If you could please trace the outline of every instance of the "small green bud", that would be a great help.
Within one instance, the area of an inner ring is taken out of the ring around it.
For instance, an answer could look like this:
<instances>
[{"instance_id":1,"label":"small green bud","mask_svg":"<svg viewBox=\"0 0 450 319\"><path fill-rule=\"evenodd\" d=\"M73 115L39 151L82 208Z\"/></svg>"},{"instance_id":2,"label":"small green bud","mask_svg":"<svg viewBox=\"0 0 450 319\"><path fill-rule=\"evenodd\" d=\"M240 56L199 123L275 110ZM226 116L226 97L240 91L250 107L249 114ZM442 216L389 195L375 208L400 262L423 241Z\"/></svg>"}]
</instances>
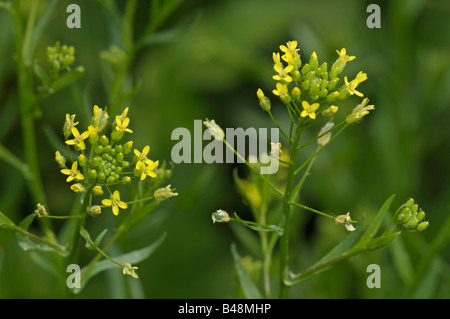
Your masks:
<instances>
[{"instance_id":1,"label":"small green bud","mask_svg":"<svg viewBox=\"0 0 450 319\"><path fill-rule=\"evenodd\" d=\"M104 135L102 135L99 140L99 144L103 146L105 146L109 144L109 139Z\"/></svg>"},{"instance_id":2,"label":"small green bud","mask_svg":"<svg viewBox=\"0 0 450 319\"><path fill-rule=\"evenodd\" d=\"M257 92L257 96L260 102L261 103L259 103L262 109L267 112L270 111L271 107L271 103L269 99L269 98L266 97L261 89L258 89Z\"/></svg>"},{"instance_id":3,"label":"small green bud","mask_svg":"<svg viewBox=\"0 0 450 319\"><path fill-rule=\"evenodd\" d=\"M312 81L315 77L315 71L311 71L304 76L304 80L307 80Z\"/></svg>"},{"instance_id":4,"label":"small green bud","mask_svg":"<svg viewBox=\"0 0 450 319\"><path fill-rule=\"evenodd\" d=\"M57 163L58 163L61 168L65 168L66 159L61 155L59 151L56 151L55 155L55 159Z\"/></svg>"},{"instance_id":5,"label":"small green bud","mask_svg":"<svg viewBox=\"0 0 450 319\"><path fill-rule=\"evenodd\" d=\"M102 187L100 185L96 185L95 187L94 185L92 192L93 190L94 195L100 196L104 194Z\"/></svg>"},{"instance_id":6,"label":"small green bud","mask_svg":"<svg viewBox=\"0 0 450 319\"><path fill-rule=\"evenodd\" d=\"M304 65L301 71L302 76L303 75L307 74L310 70L310 67L308 63Z\"/></svg>"},{"instance_id":7,"label":"small green bud","mask_svg":"<svg viewBox=\"0 0 450 319\"><path fill-rule=\"evenodd\" d=\"M414 200L415 199L412 198L408 199L408 200L405 204L406 206L411 207L414 205Z\"/></svg>"},{"instance_id":8,"label":"small green bud","mask_svg":"<svg viewBox=\"0 0 450 319\"><path fill-rule=\"evenodd\" d=\"M117 162L120 163L123 161L124 156L122 152L121 152L117 154L116 157Z\"/></svg>"},{"instance_id":9,"label":"small green bud","mask_svg":"<svg viewBox=\"0 0 450 319\"><path fill-rule=\"evenodd\" d=\"M311 55L309 62L310 68L310 69L315 71L318 67L318 60L316 52L314 51Z\"/></svg>"},{"instance_id":10,"label":"small green bud","mask_svg":"<svg viewBox=\"0 0 450 319\"><path fill-rule=\"evenodd\" d=\"M339 92L337 91L335 91L329 94L328 95L326 99L329 102L333 102L337 100L339 96Z\"/></svg>"},{"instance_id":11,"label":"small green bud","mask_svg":"<svg viewBox=\"0 0 450 319\"><path fill-rule=\"evenodd\" d=\"M291 92L292 98L297 101L300 102L301 91L300 90L298 87L294 87Z\"/></svg>"},{"instance_id":12,"label":"small green bud","mask_svg":"<svg viewBox=\"0 0 450 319\"><path fill-rule=\"evenodd\" d=\"M88 173L88 177L92 179L96 179L97 177L97 171L95 170L89 170Z\"/></svg>"},{"instance_id":13,"label":"small green bud","mask_svg":"<svg viewBox=\"0 0 450 319\"><path fill-rule=\"evenodd\" d=\"M320 98L323 98L327 96L328 92L325 88L323 90L322 88L319 92L319 94L318 94Z\"/></svg>"},{"instance_id":14,"label":"small green bud","mask_svg":"<svg viewBox=\"0 0 450 319\"><path fill-rule=\"evenodd\" d=\"M421 222L421 223L417 225L417 231L422 232L420 231L424 231L427 227L428 229L429 223L430 222L425 221L427 222Z\"/></svg>"},{"instance_id":15,"label":"small green bud","mask_svg":"<svg viewBox=\"0 0 450 319\"><path fill-rule=\"evenodd\" d=\"M115 148L115 150L116 154L120 153L124 150L123 149L122 145L117 145Z\"/></svg>"},{"instance_id":16,"label":"small green bud","mask_svg":"<svg viewBox=\"0 0 450 319\"><path fill-rule=\"evenodd\" d=\"M416 204L415 204L411 206L411 210L413 214L417 213L418 209L418 205Z\"/></svg>"},{"instance_id":17,"label":"small green bud","mask_svg":"<svg viewBox=\"0 0 450 319\"><path fill-rule=\"evenodd\" d=\"M309 80L305 80L301 83L301 87L302 91L306 91L308 90L310 85L310 81Z\"/></svg>"},{"instance_id":18,"label":"small green bud","mask_svg":"<svg viewBox=\"0 0 450 319\"><path fill-rule=\"evenodd\" d=\"M98 175L99 182L100 181L104 181L106 177L104 172L100 172Z\"/></svg>"},{"instance_id":19,"label":"small green bud","mask_svg":"<svg viewBox=\"0 0 450 319\"><path fill-rule=\"evenodd\" d=\"M106 180L106 183L114 183L116 180L113 176L109 176Z\"/></svg>"},{"instance_id":20,"label":"small green bud","mask_svg":"<svg viewBox=\"0 0 450 319\"><path fill-rule=\"evenodd\" d=\"M406 225L406 227L412 229L416 227L418 225L419 221L416 217L414 217L409 220L409 221Z\"/></svg>"},{"instance_id":21,"label":"small green bud","mask_svg":"<svg viewBox=\"0 0 450 319\"><path fill-rule=\"evenodd\" d=\"M421 210L416 216L420 223L424 218L425 216L425 212Z\"/></svg>"},{"instance_id":22,"label":"small green bud","mask_svg":"<svg viewBox=\"0 0 450 319\"><path fill-rule=\"evenodd\" d=\"M101 153L102 153L103 149L103 146L101 145L97 145L94 150L95 154L97 154L97 155Z\"/></svg>"},{"instance_id":23,"label":"small green bud","mask_svg":"<svg viewBox=\"0 0 450 319\"><path fill-rule=\"evenodd\" d=\"M122 168L120 167L116 167L115 169L115 173L120 174L122 172Z\"/></svg>"},{"instance_id":24,"label":"small green bud","mask_svg":"<svg viewBox=\"0 0 450 319\"><path fill-rule=\"evenodd\" d=\"M328 81L324 79L323 79L320 84L320 86L321 90L326 89L328 85Z\"/></svg>"},{"instance_id":25,"label":"small green bud","mask_svg":"<svg viewBox=\"0 0 450 319\"><path fill-rule=\"evenodd\" d=\"M130 141L126 143L123 146L123 154L125 154L125 155L131 152L133 143L133 141Z\"/></svg>"},{"instance_id":26,"label":"small green bud","mask_svg":"<svg viewBox=\"0 0 450 319\"><path fill-rule=\"evenodd\" d=\"M301 77L301 75L299 71L297 70L295 71L294 72L292 76L294 81L296 82L300 81Z\"/></svg>"},{"instance_id":27,"label":"small green bud","mask_svg":"<svg viewBox=\"0 0 450 319\"><path fill-rule=\"evenodd\" d=\"M123 185L130 183L131 179L129 176L126 176L122 178L122 184L125 184Z\"/></svg>"},{"instance_id":28,"label":"small green bud","mask_svg":"<svg viewBox=\"0 0 450 319\"><path fill-rule=\"evenodd\" d=\"M99 165L100 158L98 157L94 157L90 162L91 166L95 168L96 167Z\"/></svg>"},{"instance_id":29,"label":"small green bud","mask_svg":"<svg viewBox=\"0 0 450 319\"><path fill-rule=\"evenodd\" d=\"M122 161L122 167L126 168L127 167L131 164L127 161Z\"/></svg>"},{"instance_id":30,"label":"small green bud","mask_svg":"<svg viewBox=\"0 0 450 319\"><path fill-rule=\"evenodd\" d=\"M339 78L335 77L336 78L331 79L328 83L327 89L330 91L334 89L339 81Z\"/></svg>"},{"instance_id":31,"label":"small green bud","mask_svg":"<svg viewBox=\"0 0 450 319\"><path fill-rule=\"evenodd\" d=\"M78 157L78 162L81 167L84 167L86 165L87 159L85 156L86 155L80 154Z\"/></svg>"}]
</instances>

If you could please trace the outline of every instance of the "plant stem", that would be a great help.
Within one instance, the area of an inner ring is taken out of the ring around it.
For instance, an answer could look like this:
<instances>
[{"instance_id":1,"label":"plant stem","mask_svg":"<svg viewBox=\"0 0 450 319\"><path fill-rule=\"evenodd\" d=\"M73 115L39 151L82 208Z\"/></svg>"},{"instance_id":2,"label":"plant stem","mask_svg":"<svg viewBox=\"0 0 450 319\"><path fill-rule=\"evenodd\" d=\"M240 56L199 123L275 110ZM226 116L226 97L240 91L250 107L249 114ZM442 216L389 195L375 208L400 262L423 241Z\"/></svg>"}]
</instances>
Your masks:
<instances>
[{"instance_id":1,"label":"plant stem","mask_svg":"<svg viewBox=\"0 0 450 319\"><path fill-rule=\"evenodd\" d=\"M288 174L285 193L283 199L283 206L282 210L284 219L283 234L280 239L280 284L279 297L284 299L288 297L290 287L285 284L285 280L288 278L289 272L289 233L290 223L291 207L290 203L292 200L296 164L298 152L296 151L301 138L301 131L302 123L298 123L295 133L294 140L290 148L292 150L290 162L288 170Z\"/></svg>"}]
</instances>

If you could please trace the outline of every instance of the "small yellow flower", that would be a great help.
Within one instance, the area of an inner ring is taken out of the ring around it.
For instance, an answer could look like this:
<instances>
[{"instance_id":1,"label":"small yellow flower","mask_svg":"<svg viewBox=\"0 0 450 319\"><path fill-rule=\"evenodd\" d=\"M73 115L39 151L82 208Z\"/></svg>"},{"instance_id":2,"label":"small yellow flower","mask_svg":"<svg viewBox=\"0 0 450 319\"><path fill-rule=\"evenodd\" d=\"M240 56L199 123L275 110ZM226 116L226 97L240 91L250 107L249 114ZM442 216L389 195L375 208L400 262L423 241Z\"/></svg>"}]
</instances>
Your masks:
<instances>
[{"instance_id":1,"label":"small yellow flower","mask_svg":"<svg viewBox=\"0 0 450 319\"><path fill-rule=\"evenodd\" d=\"M322 116L327 117L334 115L338 110L338 107L334 105L331 105L330 107L323 111Z\"/></svg>"},{"instance_id":2,"label":"small yellow flower","mask_svg":"<svg viewBox=\"0 0 450 319\"><path fill-rule=\"evenodd\" d=\"M93 205L95 206L89 206L87 210L88 214L92 215L90 216L95 216L101 214L101 207L97 205Z\"/></svg>"},{"instance_id":3,"label":"small yellow flower","mask_svg":"<svg viewBox=\"0 0 450 319\"><path fill-rule=\"evenodd\" d=\"M355 56L348 56L346 53L346 49L344 48L342 48L341 51L336 50L339 56L339 59L343 62L348 62L353 60L354 58L355 60Z\"/></svg>"},{"instance_id":4,"label":"small yellow flower","mask_svg":"<svg viewBox=\"0 0 450 319\"><path fill-rule=\"evenodd\" d=\"M336 217L335 222L338 224L344 225L344 226L347 230L348 231L353 231L357 229L351 224L356 222L352 220L351 219L349 211L346 215L340 215Z\"/></svg>"},{"instance_id":5,"label":"small yellow flower","mask_svg":"<svg viewBox=\"0 0 450 319\"><path fill-rule=\"evenodd\" d=\"M127 209L128 205L124 202L120 200L120 195L119 191L116 190L110 197L110 199L104 199L102 200L102 204L106 206L111 206L113 214L117 216L119 213L119 208L123 209Z\"/></svg>"},{"instance_id":6,"label":"small yellow flower","mask_svg":"<svg viewBox=\"0 0 450 319\"><path fill-rule=\"evenodd\" d=\"M275 95L279 96L283 103L289 103L291 100L291 98L288 92L288 89L286 85L279 83L276 84L276 89L272 91L274 95Z\"/></svg>"},{"instance_id":7,"label":"small yellow flower","mask_svg":"<svg viewBox=\"0 0 450 319\"><path fill-rule=\"evenodd\" d=\"M66 114L66 119L63 128L63 133L66 139L69 137L72 131L72 128L79 124L79 122L75 122L76 113L72 115Z\"/></svg>"},{"instance_id":8,"label":"small yellow flower","mask_svg":"<svg viewBox=\"0 0 450 319\"><path fill-rule=\"evenodd\" d=\"M66 159L61 155L59 151L56 151L55 155L55 159L56 161L60 166L61 167L65 167Z\"/></svg>"},{"instance_id":9,"label":"small yellow flower","mask_svg":"<svg viewBox=\"0 0 450 319\"><path fill-rule=\"evenodd\" d=\"M259 103L262 109L268 112L271 108L271 104L269 98L266 97L261 89L259 88L257 91L257 96L260 102L261 103Z\"/></svg>"},{"instance_id":10,"label":"small yellow flower","mask_svg":"<svg viewBox=\"0 0 450 319\"><path fill-rule=\"evenodd\" d=\"M134 149L134 153L138 159L138 160L136 164L136 168L138 168L137 165L140 161L141 162L148 165L151 163L151 160L150 160L146 157L150 150L150 145L149 147L148 145L143 148L142 152L140 152L136 149Z\"/></svg>"},{"instance_id":11,"label":"small yellow flower","mask_svg":"<svg viewBox=\"0 0 450 319\"><path fill-rule=\"evenodd\" d=\"M84 176L77 170L78 164L76 160L72 165L71 169L62 169L61 172L62 173L66 175L69 175L66 180L66 182L70 182L73 180L78 180L76 181L83 180L84 178Z\"/></svg>"},{"instance_id":12,"label":"small yellow flower","mask_svg":"<svg viewBox=\"0 0 450 319\"><path fill-rule=\"evenodd\" d=\"M116 125L115 130L120 132L124 132L133 133L133 131L126 127L128 126L130 121L128 117L124 118L126 119L121 120L120 116L116 116Z\"/></svg>"},{"instance_id":13,"label":"small yellow flower","mask_svg":"<svg viewBox=\"0 0 450 319\"><path fill-rule=\"evenodd\" d=\"M314 103L311 105L306 101L302 101L302 105L304 109L301 113L301 117L305 117L308 116L312 119L315 119L316 117L315 111L320 107L319 103Z\"/></svg>"},{"instance_id":14,"label":"small yellow flower","mask_svg":"<svg viewBox=\"0 0 450 319\"><path fill-rule=\"evenodd\" d=\"M109 117L109 116L106 111L104 111L96 105L94 105L93 111L93 115L94 114L91 122L93 126L98 128L98 132L100 132L104 129L107 124Z\"/></svg>"},{"instance_id":15,"label":"small yellow flower","mask_svg":"<svg viewBox=\"0 0 450 319\"><path fill-rule=\"evenodd\" d=\"M343 90L347 93L351 95L356 95L360 97L364 97L362 93L356 90L357 86L364 81L367 80L367 74L362 72L359 72L355 78L355 79L350 82L349 83L347 77L344 77L345 86L344 86Z\"/></svg>"},{"instance_id":16,"label":"small yellow flower","mask_svg":"<svg viewBox=\"0 0 450 319\"><path fill-rule=\"evenodd\" d=\"M78 183L77 183L75 184L74 184L70 187L72 191L73 190L76 193L84 192L85 190L85 189L82 184Z\"/></svg>"},{"instance_id":17,"label":"small yellow flower","mask_svg":"<svg viewBox=\"0 0 450 319\"><path fill-rule=\"evenodd\" d=\"M139 267L132 267L130 263L125 263L122 265L123 269L123 274L125 275L129 275L133 277L134 278L138 278L138 276L135 271Z\"/></svg>"},{"instance_id":18,"label":"small yellow flower","mask_svg":"<svg viewBox=\"0 0 450 319\"><path fill-rule=\"evenodd\" d=\"M99 127L91 125L89 127L88 125L89 141L92 143L90 144L94 144L97 143L98 139L98 135Z\"/></svg>"},{"instance_id":19,"label":"small yellow flower","mask_svg":"<svg viewBox=\"0 0 450 319\"><path fill-rule=\"evenodd\" d=\"M289 65L286 67L284 67L280 60L280 55L279 53L273 54L274 64L274 69L278 74L279 75L274 75L273 78L274 79L278 81L283 81L288 83L293 81L292 77L288 75L294 68L294 65Z\"/></svg>"},{"instance_id":20,"label":"small yellow flower","mask_svg":"<svg viewBox=\"0 0 450 319\"><path fill-rule=\"evenodd\" d=\"M103 195L104 192L103 191L102 187L99 185L95 185L97 186L94 186L92 190L94 194L95 195L99 196Z\"/></svg>"},{"instance_id":21,"label":"small yellow flower","mask_svg":"<svg viewBox=\"0 0 450 319\"><path fill-rule=\"evenodd\" d=\"M178 193L174 193L175 189L171 189L171 185L169 185L163 188L160 188L155 191L153 195L156 201L163 201L169 198L174 196L178 196Z\"/></svg>"},{"instance_id":22,"label":"small yellow flower","mask_svg":"<svg viewBox=\"0 0 450 319\"><path fill-rule=\"evenodd\" d=\"M75 147L81 150L84 150L86 147L84 141L84 140L88 138L90 134L89 131L86 131L81 134L79 132L77 128L76 127L72 127L72 130L71 130L74 137L75 138L71 140L67 140L65 143L69 145L75 145Z\"/></svg>"},{"instance_id":23,"label":"small yellow flower","mask_svg":"<svg viewBox=\"0 0 450 319\"><path fill-rule=\"evenodd\" d=\"M141 176L141 180L143 180L148 176L152 178L156 177L158 175L154 171L158 166L159 165L159 161L154 162L150 160L149 159L149 163L147 165L143 162L138 162L136 165L136 169L140 171Z\"/></svg>"},{"instance_id":24,"label":"small yellow flower","mask_svg":"<svg viewBox=\"0 0 450 319\"><path fill-rule=\"evenodd\" d=\"M359 121L365 116L370 113L369 112L369 111L375 109L374 105L367 105L369 101L366 97L362 102L353 109L351 114L347 116L345 120L347 124L351 124Z\"/></svg>"}]
</instances>

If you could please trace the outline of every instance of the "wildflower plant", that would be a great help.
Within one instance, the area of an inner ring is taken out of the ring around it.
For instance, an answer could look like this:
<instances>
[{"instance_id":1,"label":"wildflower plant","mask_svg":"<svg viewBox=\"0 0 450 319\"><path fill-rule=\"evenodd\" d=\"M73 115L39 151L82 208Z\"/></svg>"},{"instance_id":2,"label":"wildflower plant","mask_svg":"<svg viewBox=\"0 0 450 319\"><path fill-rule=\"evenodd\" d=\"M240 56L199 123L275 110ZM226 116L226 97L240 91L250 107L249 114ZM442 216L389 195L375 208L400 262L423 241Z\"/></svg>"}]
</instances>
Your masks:
<instances>
[{"instance_id":1,"label":"wildflower plant","mask_svg":"<svg viewBox=\"0 0 450 319\"><path fill-rule=\"evenodd\" d=\"M362 212L345 212L326 213L300 203L300 194L307 179L311 174L314 161L321 152L345 130L355 123L359 123L375 109L361 91L360 87L369 77L361 70L352 80L350 75L343 75L347 63L355 60L355 56L348 55L345 48L336 51L338 56L330 66L327 62L320 62L317 53L313 52L307 61L302 62L297 41L290 41L279 47L281 52L276 52L272 54L274 74L272 78L275 82L272 93L285 108L290 118L290 124L288 128L281 127L271 112L272 102L259 87L256 93L260 107L268 114L287 141L287 146L280 143L271 143L271 152L266 155L279 160L281 169L274 175L261 175L256 166L264 165L265 160L255 164L242 158L250 169L250 174L247 179L241 178L234 171L234 178L237 189L251 210L254 221L243 220L236 213L226 212L220 209L211 214L213 222L226 223L236 222L259 233L259 247L255 247L254 240L249 240L250 234L242 232L246 229L233 227L244 246L262 259L262 282L250 280L252 271L243 263L236 247L231 246L239 283L243 296L249 298L274 297L271 276L274 255L278 253L278 298L288 298L290 287L320 273L334 264L361 252L380 248L388 244L405 230L422 231L428 227L428 222L423 221L425 215L411 199L400 206L391 223L397 224L395 228L387 227L382 235L376 236L394 198L394 194L388 198L368 227L363 232L363 221ZM293 206L327 218L350 233L344 240L309 269L295 273L289 264L292 258L290 235ZM213 120L204 123L216 139L223 142L238 156L242 157L226 140L219 125ZM363 98L350 111L340 105L342 101L356 98ZM314 144L315 148L301 164L300 157L308 154L307 147ZM302 141L307 135L304 131L312 131L315 137L308 141Z\"/></svg>"}]
</instances>

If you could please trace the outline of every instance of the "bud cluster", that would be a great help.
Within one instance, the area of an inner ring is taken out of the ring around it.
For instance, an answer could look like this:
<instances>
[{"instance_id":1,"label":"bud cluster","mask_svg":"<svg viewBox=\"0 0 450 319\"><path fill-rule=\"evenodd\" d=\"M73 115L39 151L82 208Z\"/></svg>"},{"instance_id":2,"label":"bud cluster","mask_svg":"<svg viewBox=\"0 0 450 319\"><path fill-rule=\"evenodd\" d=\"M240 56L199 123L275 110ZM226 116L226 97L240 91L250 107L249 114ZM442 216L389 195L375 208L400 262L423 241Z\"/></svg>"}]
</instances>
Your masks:
<instances>
[{"instance_id":1,"label":"bud cluster","mask_svg":"<svg viewBox=\"0 0 450 319\"><path fill-rule=\"evenodd\" d=\"M410 198L403 206L400 211L396 217L396 222L400 229L410 231L422 231L426 229L429 225L429 221L422 221L425 217L425 212L415 204L414 199Z\"/></svg>"},{"instance_id":2,"label":"bud cluster","mask_svg":"<svg viewBox=\"0 0 450 319\"><path fill-rule=\"evenodd\" d=\"M47 48L47 59L50 65L51 71L53 78L57 77L59 72L68 69L75 61L75 48L72 46L62 45L56 41L55 46Z\"/></svg>"}]
</instances>

